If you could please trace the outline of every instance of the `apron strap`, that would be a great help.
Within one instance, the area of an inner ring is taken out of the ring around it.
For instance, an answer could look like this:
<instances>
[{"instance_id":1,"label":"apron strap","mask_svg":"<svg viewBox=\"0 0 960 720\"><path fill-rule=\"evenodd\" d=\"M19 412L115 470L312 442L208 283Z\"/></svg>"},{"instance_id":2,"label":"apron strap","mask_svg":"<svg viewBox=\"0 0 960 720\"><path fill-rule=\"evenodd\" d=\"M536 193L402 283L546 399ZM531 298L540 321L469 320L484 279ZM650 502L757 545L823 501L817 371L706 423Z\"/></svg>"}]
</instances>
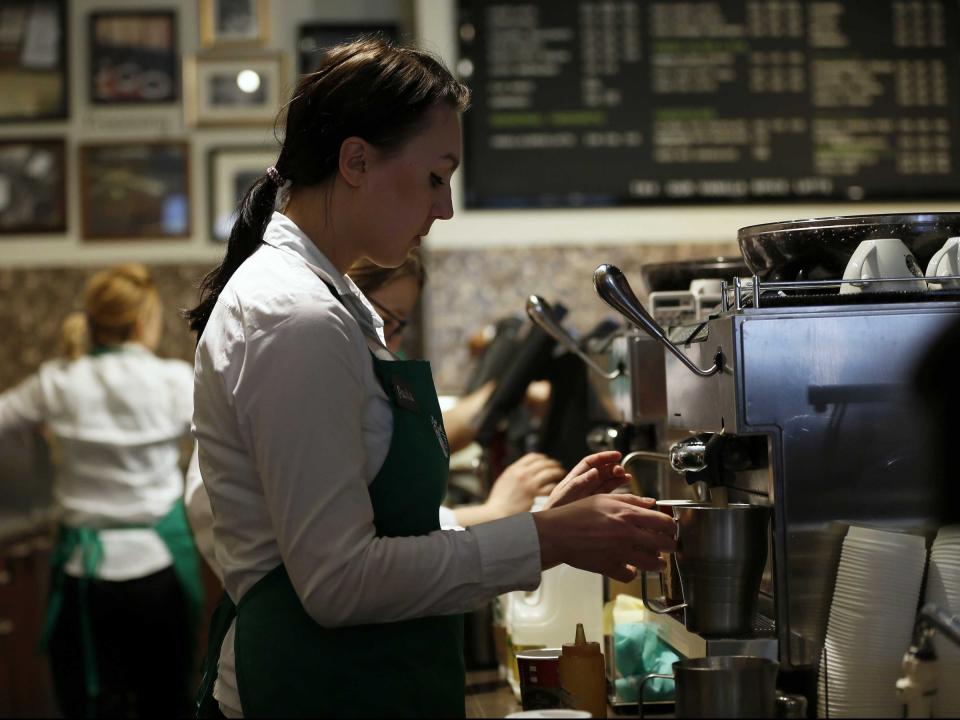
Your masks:
<instances>
[{"instance_id":1,"label":"apron strap","mask_svg":"<svg viewBox=\"0 0 960 720\"><path fill-rule=\"evenodd\" d=\"M78 583L78 599L81 636L81 648L84 658L84 678L86 694L89 702L100 695L100 686L92 624L88 600L88 578L94 576L103 556L103 546L97 531L90 528L75 528L61 525L57 544L51 556L51 591L40 644L41 653L47 651L62 608L65 573L64 567L78 545L81 549L83 574Z\"/></svg>"},{"instance_id":2,"label":"apron strap","mask_svg":"<svg viewBox=\"0 0 960 720\"><path fill-rule=\"evenodd\" d=\"M196 718L216 718L223 717L219 709L219 705L213 695L214 686L218 675L218 663L223 641L237 613L236 607L225 591L211 617L207 651L203 666L203 673L196 701Z\"/></svg>"}]
</instances>

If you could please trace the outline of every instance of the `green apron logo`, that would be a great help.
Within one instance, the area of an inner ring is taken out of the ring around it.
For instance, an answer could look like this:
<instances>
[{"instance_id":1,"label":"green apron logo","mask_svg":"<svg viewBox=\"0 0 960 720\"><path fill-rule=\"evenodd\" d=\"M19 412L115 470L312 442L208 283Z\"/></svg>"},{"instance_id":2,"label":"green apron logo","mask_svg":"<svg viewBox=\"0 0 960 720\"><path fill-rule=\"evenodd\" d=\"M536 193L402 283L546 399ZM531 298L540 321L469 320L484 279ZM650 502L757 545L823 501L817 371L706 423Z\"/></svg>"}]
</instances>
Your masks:
<instances>
[{"instance_id":1,"label":"green apron logo","mask_svg":"<svg viewBox=\"0 0 960 720\"><path fill-rule=\"evenodd\" d=\"M435 433L446 458L449 458L450 452L449 443L444 429L441 423L438 422L435 417L431 415L431 422Z\"/></svg>"}]
</instances>

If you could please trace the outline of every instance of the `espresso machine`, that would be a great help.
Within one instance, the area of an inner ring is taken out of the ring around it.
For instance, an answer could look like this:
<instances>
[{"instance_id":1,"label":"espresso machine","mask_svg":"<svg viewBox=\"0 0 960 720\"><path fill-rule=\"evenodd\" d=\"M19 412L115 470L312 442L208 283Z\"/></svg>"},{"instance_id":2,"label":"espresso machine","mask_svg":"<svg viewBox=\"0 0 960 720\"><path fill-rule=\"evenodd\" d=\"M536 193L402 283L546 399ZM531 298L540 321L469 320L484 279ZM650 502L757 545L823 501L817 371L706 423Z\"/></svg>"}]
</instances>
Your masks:
<instances>
[{"instance_id":1,"label":"espresso machine","mask_svg":"<svg viewBox=\"0 0 960 720\"><path fill-rule=\"evenodd\" d=\"M662 348L634 329L615 327L611 331L578 341L557 321L555 311L545 299L537 295L530 295L525 309L531 320L570 354L580 358L586 369L590 389L585 408L587 419L586 445L589 451L619 450L626 459L636 452L655 451L662 437L665 417L665 398L663 394L663 371ZM651 494L661 485L656 466L647 467L645 462L634 474L638 493ZM635 376L657 374L659 382L634 385L630 379Z\"/></svg>"},{"instance_id":2,"label":"espresso machine","mask_svg":"<svg viewBox=\"0 0 960 720\"><path fill-rule=\"evenodd\" d=\"M738 241L753 278L732 278L722 287L722 302L716 313L703 320L663 328L644 308L617 267L602 264L593 275L598 295L663 349L667 432L680 436L665 457L705 499L768 505L773 513L754 635L745 638L703 638L706 654L772 654L793 687L813 699L817 666L824 639L844 531L852 523L932 535L940 524L946 490L931 469L924 434L926 415L912 391L916 368L932 341L960 316L960 291L955 280L904 292L904 278L875 278L857 285L870 291L840 292L845 264L860 242L875 238L900 238L923 266L950 237L960 235L960 214L915 214L816 219L741 228Z\"/></svg>"},{"instance_id":3,"label":"espresso machine","mask_svg":"<svg viewBox=\"0 0 960 720\"><path fill-rule=\"evenodd\" d=\"M556 313L547 301L536 294L528 299L526 310L530 319L570 353L579 357L586 367L591 390L586 411L589 427L586 443L589 451L618 450L623 454L624 464L634 479L633 492L658 498L673 497L682 490L682 477L662 464L675 433L667 427L664 354L662 346L644 331L624 322L613 331L575 340L555 318ZM746 274L747 268L741 257L709 257L700 259L643 265L641 269L644 292L651 301L652 314L660 323L671 324L680 319L691 321L706 317L708 304L719 304L720 297L692 291L699 284Z\"/></svg>"}]
</instances>

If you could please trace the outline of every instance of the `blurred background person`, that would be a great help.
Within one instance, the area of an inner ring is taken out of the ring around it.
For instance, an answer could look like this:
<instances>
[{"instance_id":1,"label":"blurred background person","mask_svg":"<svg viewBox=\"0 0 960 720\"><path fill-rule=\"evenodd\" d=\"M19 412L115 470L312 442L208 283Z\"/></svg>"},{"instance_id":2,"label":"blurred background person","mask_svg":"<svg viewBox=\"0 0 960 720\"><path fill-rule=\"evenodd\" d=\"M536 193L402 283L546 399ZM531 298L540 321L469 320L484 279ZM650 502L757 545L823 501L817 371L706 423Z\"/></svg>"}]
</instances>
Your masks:
<instances>
[{"instance_id":1,"label":"blurred background person","mask_svg":"<svg viewBox=\"0 0 960 720\"><path fill-rule=\"evenodd\" d=\"M28 427L45 428L60 457L53 493L61 521L51 559L50 593L44 637L58 703L65 716L178 716L189 710L196 629L202 600L198 561L182 504L183 476L179 465L181 441L190 428L193 370L185 361L159 359L154 353L162 333L162 304L146 267L131 262L98 272L87 283L83 311L70 315L62 325L62 357L44 363L36 373L0 395L0 435Z\"/></svg>"},{"instance_id":2,"label":"blurred background person","mask_svg":"<svg viewBox=\"0 0 960 720\"><path fill-rule=\"evenodd\" d=\"M356 263L347 274L374 306L384 322L384 334L389 350L402 358L403 333L409 326L427 277L420 253L415 248L397 268L382 268L365 259ZM549 494L556 482L563 478L564 471L559 462L540 453L528 453L507 467L492 485L489 496L483 504L456 507L453 511L454 522L441 511L442 524L468 526L529 510L535 497ZM475 440L477 420L496 384L492 379L461 398L451 407L443 411L443 421L452 454L462 449ZM537 387L536 396L542 395L542 388Z\"/></svg>"}]
</instances>

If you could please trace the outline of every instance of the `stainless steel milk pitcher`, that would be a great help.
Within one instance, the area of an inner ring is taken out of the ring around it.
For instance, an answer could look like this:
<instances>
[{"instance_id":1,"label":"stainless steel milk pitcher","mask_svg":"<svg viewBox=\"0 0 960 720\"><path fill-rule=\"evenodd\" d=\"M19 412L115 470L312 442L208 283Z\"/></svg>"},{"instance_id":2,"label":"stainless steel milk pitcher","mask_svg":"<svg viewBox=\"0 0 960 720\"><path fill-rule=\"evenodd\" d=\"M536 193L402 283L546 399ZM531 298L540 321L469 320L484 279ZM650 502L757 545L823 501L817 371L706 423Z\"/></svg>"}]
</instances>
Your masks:
<instances>
[{"instance_id":1,"label":"stainless steel milk pitcher","mask_svg":"<svg viewBox=\"0 0 960 720\"><path fill-rule=\"evenodd\" d=\"M673 675L653 673L645 676L639 685L640 717L643 717L643 691L645 683L654 678L673 678L675 682L675 718L772 718L780 715L776 687L779 663L766 658L739 656L722 656L680 660L672 664Z\"/></svg>"},{"instance_id":2,"label":"stainless steel milk pitcher","mask_svg":"<svg viewBox=\"0 0 960 720\"><path fill-rule=\"evenodd\" d=\"M757 609L758 594L767 555L770 508L766 506L736 503L726 505L690 504L674 506L673 513L678 525L677 548L674 555L679 571L683 602L670 607L647 597L645 576L641 585L643 604L652 612L662 614L684 609L684 624L689 631L708 636L734 636L751 634Z\"/></svg>"}]
</instances>

